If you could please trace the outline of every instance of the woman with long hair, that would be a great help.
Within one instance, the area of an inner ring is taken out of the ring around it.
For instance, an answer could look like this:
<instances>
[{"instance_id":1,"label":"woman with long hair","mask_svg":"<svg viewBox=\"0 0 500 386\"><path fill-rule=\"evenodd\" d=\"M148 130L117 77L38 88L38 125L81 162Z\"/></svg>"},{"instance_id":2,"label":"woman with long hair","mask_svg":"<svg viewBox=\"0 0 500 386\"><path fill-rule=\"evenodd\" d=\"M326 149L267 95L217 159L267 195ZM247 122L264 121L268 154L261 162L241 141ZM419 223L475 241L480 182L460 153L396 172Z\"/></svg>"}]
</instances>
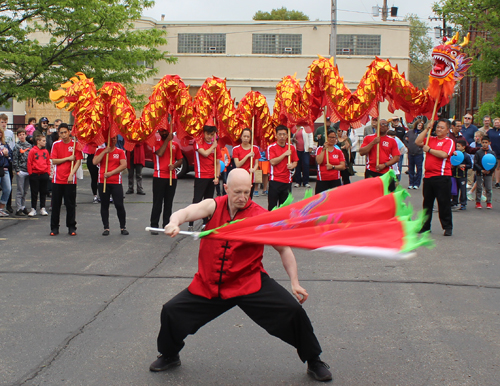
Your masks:
<instances>
[{"instance_id":1,"label":"woman with long hair","mask_svg":"<svg viewBox=\"0 0 500 386\"><path fill-rule=\"evenodd\" d=\"M233 159L236 167L246 169L252 176L252 187L250 197L253 198L255 176L254 173L259 168L259 164L260 152L258 147L254 145L252 149L251 140L251 130L248 128L244 128L242 132L240 139L241 141L241 145L235 146L233 149ZM251 162L250 161L253 157L253 164L251 168L250 166Z\"/></svg>"},{"instance_id":2,"label":"woman with long hair","mask_svg":"<svg viewBox=\"0 0 500 386\"><path fill-rule=\"evenodd\" d=\"M12 150L7 143L5 139L5 135L4 131L0 129L0 185L2 189L0 200L0 217L9 217L9 213L5 209L8 200L11 192L11 182L9 172L9 166L12 161Z\"/></svg>"},{"instance_id":3,"label":"woman with long hair","mask_svg":"<svg viewBox=\"0 0 500 386\"><path fill-rule=\"evenodd\" d=\"M318 147L316 152L317 174L317 179L315 193L316 194L326 190L341 186L340 172L345 169L346 165L344 154L337 146L338 139L335 130L331 129L327 131L327 140L323 146Z\"/></svg>"}]
</instances>

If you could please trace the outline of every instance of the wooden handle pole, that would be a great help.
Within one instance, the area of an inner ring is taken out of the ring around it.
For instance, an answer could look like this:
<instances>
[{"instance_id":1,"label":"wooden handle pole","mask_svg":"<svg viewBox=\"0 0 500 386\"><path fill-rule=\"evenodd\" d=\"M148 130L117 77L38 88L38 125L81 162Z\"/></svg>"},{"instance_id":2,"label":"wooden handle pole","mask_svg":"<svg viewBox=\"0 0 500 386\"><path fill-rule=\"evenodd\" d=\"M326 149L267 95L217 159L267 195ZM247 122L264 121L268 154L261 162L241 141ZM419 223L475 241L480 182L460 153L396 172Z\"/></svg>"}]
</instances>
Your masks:
<instances>
[{"instance_id":1,"label":"wooden handle pole","mask_svg":"<svg viewBox=\"0 0 500 386\"><path fill-rule=\"evenodd\" d=\"M74 137L73 140L74 143L73 148L72 154L73 156L75 155L76 145L76 137ZM71 165L70 174L73 170L74 166L74 160L71 161Z\"/></svg>"},{"instance_id":2,"label":"wooden handle pole","mask_svg":"<svg viewBox=\"0 0 500 386\"><path fill-rule=\"evenodd\" d=\"M254 142L254 117L252 117L252 124L251 141L251 147L250 152L254 151L253 150ZM250 169L254 168L253 167L254 157L251 157L250 160ZM252 171L251 175L252 181L253 179L253 173Z\"/></svg>"},{"instance_id":3,"label":"wooden handle pole","mask_svg":"<svg viewBox=\"0 0 500 386\"><path fill-rule=\"evenodd\" d=\"M105 168L105 172L106 174L108 170L109 154L109 153L106 154ZM104 178L103 189L103 193L107 192L106 191L107 178L105 176ZM109 127L108 134L108 139L107 146L109 149L110 145L110 129Z\"/></svg>"},{"instance_id":4,"label":"wooden handle pole","mask_svg":"<svg viewBox=\"0 0 500 386\"><path fill-rule=\"evenodd\" d=\"M170 157L170 165L172 165L172 156L173 148L172 150L173 132L173 116L171 116L170 129L170 133L172 136L172 138L169 145ZM170 186L172 186L172 183L173 173L171 169L169 175L170 182Z\"/></svg>"},{"instance_id":5,"label":"wooden handle pole","mask_svg":"<svg viewBox=\"0 0 500 386\"><path fill-rule=\"evenodd\" d=\"M327 106L325 106L324 109L324 128L325 132L324 145L323 145L326 150L325 152L326 156L326 164L329 165L329 161L328 150L326 149L327 145L328 132L327 123Z\"/></svg>"},{"instance_id":6,"label":"wooden handle pole","mask_svg":"<svg viewBox=\"0 0 500 386\"><path fill-rule=\"evenodd\" d=\"M288 131L288 150L291 150L291 133L289 128ZM291 163L291 155L289 155L288 158L288 163Z\"/></svg>"},{"instance_id":7,"label":"wooden handle pole","mask_svg":"<svg viewBox=\"0 0 500 386\"><path fill-rule=\"evenodd\" d=\"M378 102L378 108L377 106L378 111L377 130L377 137L380 138L380 102ZM376 158L376 165L380 164L379 163L380 157L380 141L377 145Z\"/></svg>"},{"instance_id":8,"label":"wooden handle pole","mask_svg":"<svg viewBox=\"0 0 500 386\"><path fill-rule=\"evenodd\" d=\"M442 87L443 87L441 84L439 94L438 93L438 98L436 99L432 115L430 123L428 126L429 127L430 125L430 129L428 131L426 141L426 145L428 145L430 138L432 130L433 125L435 120L435 116L437 111L437 106L438 108L439 100L441 95Z\"/></svg>"}]
</instances>

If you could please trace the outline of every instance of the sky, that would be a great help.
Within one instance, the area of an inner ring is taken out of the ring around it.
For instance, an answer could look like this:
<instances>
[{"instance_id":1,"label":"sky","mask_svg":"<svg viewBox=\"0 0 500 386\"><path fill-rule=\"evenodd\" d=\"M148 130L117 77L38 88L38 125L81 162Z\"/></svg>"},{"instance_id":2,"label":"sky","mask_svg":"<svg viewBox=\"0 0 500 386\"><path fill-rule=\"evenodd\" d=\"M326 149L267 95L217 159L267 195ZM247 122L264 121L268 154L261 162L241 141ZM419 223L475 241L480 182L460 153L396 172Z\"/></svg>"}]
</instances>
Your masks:
<instances>
[{"instance_id":1,"label":"sky","mask_svg":"<svg viewBox=\"0 0 500 386\"><path fill-rule=\"evenodd\" d=\"M259 10L268 12L275 8L280 8L284 6L290 9L301 11L309 16L310 20L330 20L330 14L331 0L253 0L249 1L237 0L156 0L155 6L144 11L143 15L159 20L164 13L166 21L239 21L252 20L252 16ZM381 21L380 17L371 17L372 6L378 5L376 0L337 0L338 21ZM414 13L431 25L436 25L428 20L429 16L433 16L432 6L437 0L416 0L411 1L405 0L388 0L388 7L395 6L399 8L398 15L402 17L395 19L400 21L403 16L409 13ZM378 7L382 6L383 1L379 0Z\"/></svg>"}]
</instances>

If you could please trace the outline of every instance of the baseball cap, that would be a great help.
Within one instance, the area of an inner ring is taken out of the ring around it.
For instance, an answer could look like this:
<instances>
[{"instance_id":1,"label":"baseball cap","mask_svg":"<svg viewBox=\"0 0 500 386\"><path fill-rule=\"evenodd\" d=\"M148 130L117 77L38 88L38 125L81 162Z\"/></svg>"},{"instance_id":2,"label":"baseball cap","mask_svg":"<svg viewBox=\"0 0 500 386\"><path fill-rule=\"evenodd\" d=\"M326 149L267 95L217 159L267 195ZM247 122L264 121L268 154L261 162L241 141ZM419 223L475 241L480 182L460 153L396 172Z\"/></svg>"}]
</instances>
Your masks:
<instances>
[{"instance_id":1,"label":"baseball cap","mask_svg":"<svg viewBox=\"0 0 500 386\"><path fill-rule=\"evenodd\" d=\"M49 122L48 118L44 117L43 116L40 120L40 122Z\"/></svg>"}]
</instances>

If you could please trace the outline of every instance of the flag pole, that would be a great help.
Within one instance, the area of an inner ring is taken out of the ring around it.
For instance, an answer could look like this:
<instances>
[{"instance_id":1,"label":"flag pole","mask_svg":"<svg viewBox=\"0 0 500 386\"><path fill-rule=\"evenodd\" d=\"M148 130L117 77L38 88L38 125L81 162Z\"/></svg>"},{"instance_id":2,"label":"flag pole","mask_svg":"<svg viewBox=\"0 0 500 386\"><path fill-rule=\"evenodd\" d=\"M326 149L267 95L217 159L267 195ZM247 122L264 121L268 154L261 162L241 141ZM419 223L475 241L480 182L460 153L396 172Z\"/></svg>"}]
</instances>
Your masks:
<instances>
[{"instance_id":1,"label":"flag pole","mask_svg":"<svg viewBox=\"0 0 500 386\"><path fill-rule=\"evenodd\" d=\"M432 130L433 125L435 120L435 116L437 111L437 106L438 108L439 100L441 95L442 87L443 87L441 84L439 91L438 98L436 98L436 99L432 115L430 124L430 128L428 131L426 141L426 145L428 145L430 138Z\"/></svg>"},{"instance_id":2,"label":"flag pole","mask_svg":"<svg viewBox=\"0 0 500 386\"><path fill-rule=\"evenodd\" d=\"M109 154L109 153L106 154L105 168L105 172L106 174L108 170ZM105 176L104 178L103 189L103 193L107 192L106 191L107 178ZM109 149L110 145L110 134L111 128L109 128L108 131L108 139L107 146Z\"/></svg>"},{"instance_id":3,"label":"flag pole","mask_svg":"<svg viewBox=\"0 0 500 386\"><path fill-rule=\"evenodd\" d=\"M75 156L76 142L76 137L73 137L74 146L73 147L72 155ZM70 174L73 170L74 164L74 160L71 161L71 165Z\"/></svg>"},{"instance_id":4,"label":"flag pole","mask_svg":"<svg viewBox=\"0 0 500 386\"><path fill-rule=\"evenodd\" d=\"M289 128L288 129L288 149L290 152L291 148L291 132ZM289 155L288 158L288 163L291 163L291 155Z\"/></svg>"},{"instance_id":5,"label":"flag pole","mask_svg":"<svg viewBox=\"0 0 500 386\"><path fill-rule=\"evenodd\" d=\"M170 133L172 137L170 141L169 147L170 155L170 165L172 165L172 150L173 132L173 116L171 115L170 129ZM169 172L170 186L172 186L172 182L173 174L171 168Z\"/></svg>"},{"instance_id":6,"label":"flag pole","mask_svg":"<svg viewBox=\"0 0 500 386\"><path fill-rule=\"evenodd\" d=\"M325 104L324 111L324 122L325 136L324 145L323 145L326 150L325 155L326 153L326 164L329 165L329 160L328 151L326 148L328 135L327 124L327 115L326 117L327 111L327 107Z\"/></svg>"}]
</instances>

